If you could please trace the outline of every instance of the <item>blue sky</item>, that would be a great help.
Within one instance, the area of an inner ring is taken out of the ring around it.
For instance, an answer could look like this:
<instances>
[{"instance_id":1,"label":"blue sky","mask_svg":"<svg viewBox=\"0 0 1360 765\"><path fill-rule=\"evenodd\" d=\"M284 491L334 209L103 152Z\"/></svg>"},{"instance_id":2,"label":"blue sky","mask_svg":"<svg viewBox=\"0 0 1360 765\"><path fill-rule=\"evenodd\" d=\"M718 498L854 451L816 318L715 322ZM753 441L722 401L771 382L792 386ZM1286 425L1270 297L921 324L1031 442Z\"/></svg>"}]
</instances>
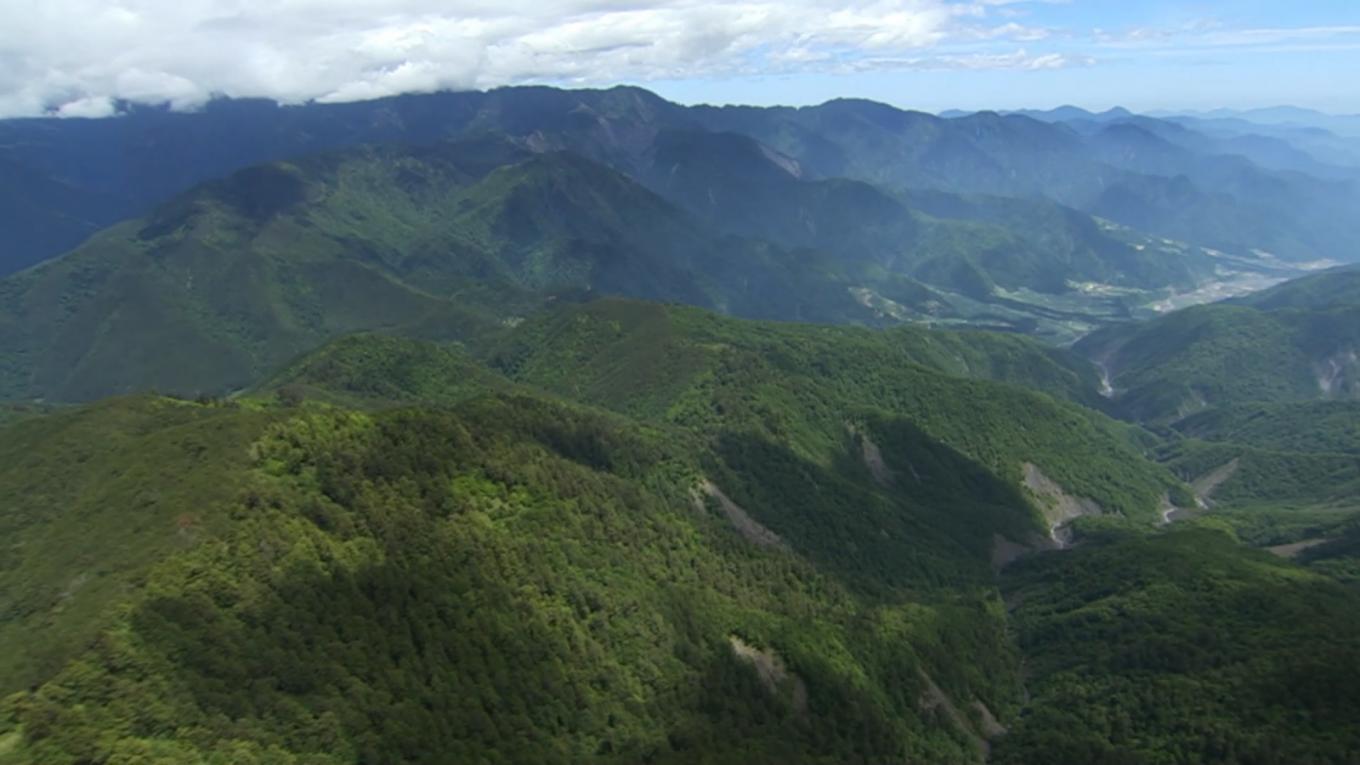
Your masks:
<instances>
[{"instance_id":1,"label":"blue sky","mask_svg":"<svg viewBox=\"0 0 1360 765\"><path fill-rule=\"evenodd\" d=\"M1289 104L1360 114L1360 0L1188 0L724 0L81 0L0 0L0 118L44 114L68 117L106 117L127 101L192 109L215 97L269 97L285 102L359 100L402 93L540 83L574 86L642 85L681 102L810 104L841 96L866 97L916 109L1049 107L1070 103L1090 108L1201 109Z\"/></svg>"},{"instance_id":2,"label":"blue sky","mask_svg":"<svg viewBox=\"0 0 1360 765\"><path fill-rule=\"evenodd\" d=\"M1070 0L1066 2L1018 2L994 5L973 25L996 28L1011 23L1028 30L981 41L954 34L918 52L923 60L914 66L838 72L798 72L759 76L698 78L646 83L663 95L684 102L809 104L840 96L858 96L925 110L1043 108L1072 104L1097 110L1121 105L1135 110L1245 108L1290 104L1337 113L1360 113L1360 0L1299 0L1281 3L1258 0L1170 2L1166 0ZM1052 55L1052 67L1034 66L1033 62ZM958 62L977 60L975 68Z\"/></svg>"}]
</instances>

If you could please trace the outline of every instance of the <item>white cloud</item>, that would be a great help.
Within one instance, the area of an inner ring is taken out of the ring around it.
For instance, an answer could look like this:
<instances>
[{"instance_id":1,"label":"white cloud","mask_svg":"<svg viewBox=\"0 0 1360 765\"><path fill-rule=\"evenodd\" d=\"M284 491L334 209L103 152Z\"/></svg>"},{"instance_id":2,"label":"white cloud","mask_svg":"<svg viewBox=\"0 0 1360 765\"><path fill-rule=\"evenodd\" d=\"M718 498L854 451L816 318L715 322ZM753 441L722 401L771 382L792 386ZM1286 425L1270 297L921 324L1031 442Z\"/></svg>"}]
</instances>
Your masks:
<instances>
[{"instance_id":1,"label":"white cloud","mask_svg":"<svg viewBox=\"0 0 1360 765\"><path fill-rule=\"evenodd\" d=\"M1006 69L1035 71L1087 66L1095 64L1095 59L1089 56L1055 53L1031 54L1021 49L1007 53L986 53L954 54L900 58L868 58L854 62L849 68L853 70L890 69L947 70L985 70Z\"/></svg>"},{"instance_id":2,"label":"white cloud","mask_svg":"<svg viewBox=\"0 0 1360 765\"><path fill-rule=\"evenodd\" d=\"M116 107L112 99L105 97L87 97L62 104L56 111L56 116L67 118L99 118L111 116L116 113Z\"/></svg>"},{"instance_id":3,"label":"white cloud","mask_svg":"<svg viewBox=\"0 0 1360 765\"><path fill-rule=\"evenodd\" d=\"M1225 48L1255 48L1292 43L1345 43L1360 40L1360 25L1347 24L1324 26L1292 27L1228 27L1216 19L1200 19L1179 26L1169 27L1144 26L1117 31L1098 29L1093 31L1093 38L1103 46L1125 48L1173 48L1179 50Z\"/></svg>"},{"instance_id":4,"label":"white cloud","mask_svg":"<svg viewBox=\"0 0 1360 765\"><path fill-rule=\"evenodd\" d=\"M930 57L922 53L953 42L976 45L1041 40L1049 32L1014 23L993 23L1002 0L735 0L721 4L694 0L24 0L0 0L0 117L42 114L88 117L108 115L118 99L190 108L216 95L269 97L288 102L357 100L399 93L537 82L596 84L771 72L829 70L856 62L933 61L942 66L1039 68L1072 64L1067 57L984 52Z\"/></svg>"}]
</instances>

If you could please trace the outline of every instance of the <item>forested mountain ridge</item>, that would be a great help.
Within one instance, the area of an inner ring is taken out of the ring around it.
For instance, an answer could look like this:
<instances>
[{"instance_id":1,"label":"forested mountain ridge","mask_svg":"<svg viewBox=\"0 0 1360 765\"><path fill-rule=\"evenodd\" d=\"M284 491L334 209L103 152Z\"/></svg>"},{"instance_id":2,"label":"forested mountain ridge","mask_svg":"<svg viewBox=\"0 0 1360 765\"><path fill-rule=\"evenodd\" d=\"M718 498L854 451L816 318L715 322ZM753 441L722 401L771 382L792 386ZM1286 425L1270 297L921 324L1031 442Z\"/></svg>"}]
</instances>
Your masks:
<instances>
[{"instance_id":1,"label":"forested mountain ridge","mask_svg":"<svg viewBox=\"0 0 1360 765\"><path fill-rule=\"evenodd\" d=\"M1306 310L1317 310L1348 306L1360 302L1360 267L1339 267L1314 275L1295 279L1273 288L1253 293L1230 301L1254 307L1261 310L1273 310L1287 308Z\"/></svg>"},{"instance_id":2,"label":"forested mountain ridge","mask_svg":"<svg viewBox=\"0 0 1360 765\"><path fill-rule=\"evenodd\" d=\"M1099 363L1107 379L1108 411L1155 426L1169 441L1159 449L1159 459L1194 487L1198 507L1230 522L1255 544L1275 546L1291 555L1345 535L1360 495L1360 446L1355 351L1360 344L1360 293L1353 266L1301 278L1246 297L1187 309L1139 324L1099 331L1080 341L1074 349ZM1350 559L1349 551L1333 556L1337 570L1352 571L1334 559Z\"/></svg>"},{"instance_id":3,"label":"forested mountain ridge","mask_svg":"<svg viewBox=\"0 0 1360 765\"><path fill-rule=\"evenodd\" d=\"M1009 618L996 591L996 572L1025 547L1042 549L1066 502L1097 502L1106 514L1087 530L1082 556L1120 555L1130 598L1161 558L1131 544L1154 527L1161 493L1189 501L1173 477L1143 456L1152 437L1024 386L1036 384L1077 401L1094 395L1091 370L1022 338L901 328L885 331L740 321L689 308L607 299L534 317L476 351L378 334L345 337L292 363L259 389L234 400L115 399L7 425L0 490L28 564L6 564L6 635L43 659L5 664L0 762L150 761L435 762L447 757L613 762L978 762L990 738L1003 762L1191 751L1218 762L1225 750L1262 754L1278 734L1246 724L1258 709L1275 716L1273 674L1242 685L1241 662L1271 660L1287 673L1303 655L1251 637L1272 614L1244 615L1227 674L1192 660L1181 665L1188 701L1230 687L1245 701L1241 711L1217 709L1184 732L1170 732L1120 684L1105 684L1089 709L1120 708L1124 727L1104 741L1056 732L1074 682L1107 682L1125 659L1096 658L1066 672L1051 657L1071 632L1048 625L1053 596L1102 614L1110 591L1035 592L1065 578L1021 572L1011 586L1029 591ZM1281 562L1258 582L1283 582L1338 631L1356 596ZM1348 750L1346 707L1327 702L1334 716L1318 718L1294 745L1323 759ZM66 465L74 442L86 453L63 486L78 502L32 488ZM1257 560L1224 535L1213 553L1253 578ZM60 550L77 553L85 572L30 565ZM1220 589L1191 589L1200 613L1218 614ZM1015 628L1026 656L1043 663L1025 676L1010 637ZM1174 531L1160 543L1206 549L1206 541ZM1291 618L1281 638L1318 634ZM1322 703L1313 687L1294 688L1300 703ZM176 484L146 478L146 470L183 476ZM79 532L118 523L117 535Z\"/></svg>"},{"instance_id":4,"label":"forested mountain ridge","mask_svg":"<svg viewBox=\"0 0 1360 765\"><path fill-rule=\"evenodd\" d=\"M342 410L295 412L260 436L252 448L253 467L235 477L249 487L227 502L231 526L219 533L165 516L139 533L183 539L180 551L153 566L129 603L110 614L109 630L83 658L5 702L6 729L17 721L20 749L7 731L4 757L23 762L113 761L135 755L158 762L259 758L285 762L444 761L448 756L556 761L711 761L903 757L966 762L976 753L975 711L950 723L920 710L915 700L933 687L1004 710L1015 698L998 623L980 598L968 604L897 582L890 588L851 569L823 573L785 544L761 547L742 538L718 506L697 510L691 495L702 469L689 454L647 430L539 400L493 397L445 410L416 409L367 415ZM936 632L954 627L976 634L975 660L951 662L960 645ZM944 554L983 582L988 565ZM749 662L772 662L780 671L765 678Z\"/></svg>"},{"instance_id":5,"label":"forested mountain ridge","mask_svg":"<svg viewBox=\"0 0 1360 765\"><path fill-rule=\"evenodd\" d=\"M117 400L16 424L5 442L26 455L4 474L6 490L19 491L63 463L67 441L90 429L144 440L89 442L89 509L73 516L42 495L30 497L19 528L32 561L53 555L46 545L70 545L72 519L128 520L125 505L145 498L108 493L139 474L142 460L166 450L213 467L185 469L197 492L214 485L213 506L185 516L179 493L161 494L139 510L146 520L124 527L125 538L80 540L94 575L71 586L60 570L9 568L28 618L6 625L16 633L47 628L46 662L11 668L6 690L37 682L43 689L10 700L34 762L144 755L177 761L201 756L428 759L431 752L574 759L693 758L815 759L816 752L971 761L984 729L970 698L1001 711L1016 702L1000 625L984 598L960 604L942 588L990 580L993 533L1024 541L1046 530L1013 474L1004 481L946 446L863 404L847 407L828 397L833 387L807 387L803 400L844 408L808 420L821 429L817 455L759 417L638 425L531 397L484 398L510 384L488 370L476 382L467 358L408 340L371 335L341 341L286 370L268 389L324 400L322 385L366 406L423 403L423 408L366 415L316 404L300 410L260 403ZM318 636L372 622L371 607L418 582L427 605L391 611L395 621L363 638L369 652L383 633L384 651L458 679L466 710L433 686L406 712L393 712L398 679L386 662L333 664L340 646ZM58 671L101 615L126 596L117 583L151 572L128 610L114 610L109 634L78 671ZM786 350L819 328L751 327L690 312L679 319L737 338L775 330ZM910 448L912 487L877 483L859 453L871 437L881 441L883 460L896 466ZM442 578L481 569L416 561L473 551L499 559L493 578L455 584ZM609 303L564 311L562 323L594 334L575 317L593 315L607 327L624 312L681 310ZM767 690L733 645L773 652L786 678ZM115 681L117 702L94 716L69 717L55 699L104 695ZM432 594L447 586L485 603L475 623L447 624L461 608ZM589 715L558 716L534 688L559 683ZM733 378L711 406L732 407L738 396L762 396L760 377ZM454 628L472 653L431 653L429 638L402 638ZM977 634L976 658L954 662L959 645L936 634L948 624ZM233 696L234 673L279 675L282 685ZM958 696L958 718L922 713L915 699ZM502 626L519 635L532 610L544 620L520 642L492 627L496 601L506 604ZM692 489L715 485L711 515L694 515ZM628 657L660 636L672 648L640 664ZM960 363L918 331L916 354ZM650 700L639 707L612 707L624 686ZM760 527L780 542L763 548L741 537ZM1044 354L1015 338L994 339L1042 362ZM110 459L137 465L125 478L106 477ZM380 708L394 724L371 727L364 711ZM294 638L322 641L314 654L287 647ZM191 737L163 732L171 719L197 729ZM529 739L502 736L501 727L525 725ZM486 688L501 660L516 670ZM117 667L136 667L131 686L117 679ZM433 705L448 722L436 726L421 705ZM785 412L790 424L811 414L799 405ZM526 324L518 350L542 335ZM587 678L593 667L613 678L606 686ZM239 720L228 730L215 721L223 713ZM530 561L552 562L551 578ZM690 329L683 342L710 342ZM861 547L849 559L839 545ZM581 625L563 633L562 618Z\"/></svg>"},{"instance_id":6,"label":"forested mountain ridge","mask_svg":"<svg viewBox=\"0 0 1360 765\"><path fill-rule=\"evenodd\" d=\"M1356 352L1360 345L1360 272L1347 268L1298 279L1242 299L1185 309L1151 321L1104 329L1082 339L1074 349L1104 367L1114 391L1114 402L1128 414L1143 420L1174 420L1206 407L1251 402L1279 402L1324 399L1354 399L1358 393Z\"/></svg>"}]
</instances>

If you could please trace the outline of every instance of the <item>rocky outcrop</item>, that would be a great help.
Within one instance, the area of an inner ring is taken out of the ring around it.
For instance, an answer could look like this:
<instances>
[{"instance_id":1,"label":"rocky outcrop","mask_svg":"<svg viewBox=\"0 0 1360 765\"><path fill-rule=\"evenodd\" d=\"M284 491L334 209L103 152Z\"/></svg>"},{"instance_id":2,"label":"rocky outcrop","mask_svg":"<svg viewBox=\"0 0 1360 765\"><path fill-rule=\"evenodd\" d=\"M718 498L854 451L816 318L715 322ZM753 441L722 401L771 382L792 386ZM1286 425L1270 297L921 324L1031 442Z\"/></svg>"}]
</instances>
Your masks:
<instances>
[{"instance_id":1,"label":"rocky outcrop","mask_svg":"<svg viewBox=\"0 0 1360 765\"><path fill-rule=\"evenodd\" d=\"M1314 369L1321 393L1328 397L1341 397L1355 384L1356 377L1360 377L1360 358L1355 349L1347 349L1336 353L1316 364Z\"/></svg>"},{"instance_id":2,"label":"rocky outcrop","mask_svg":"<svg viewBox=\"0 0 1360 765\"><path fill-rule=\"evenodd\" d=\"M746 642L738 636L730 635L729 640L734 655L752 666L763 684L771 693L777 696L787 693L790 702L796 711L803 713L807 708L807 692L806 685L802 678L788 669L780 656L773 649L761 649Z\"/></svg>"},{"instance_id":3,"label":"rocky outcrop","mask_svg":"<svg viewBox=\"0 0 1360 765\"><path fill-rule=\"evenodd\" d=\"M1104 514L1104 509L1093 500L1068 494L1061 486L1049 478L1033 463L1024 463L1022 467L1023 471L1023 485L1037 501L1049 526L1050 538L1060 547L1064 547L1071 541L1071 536L1067 529L1068 524L1080 517Z\"/></svg>"},{"instance_id":4,"label":"rocky outcrop","mask_svg":"<svg viewBox=\"0 0 1360 765\"><path fill-rule=\"evenodd\" d=\"M1195 494L1196 502L1200 508L1207 509L1213 506L1212 495L1216 488L1228 480L1235 474L1239 466L1239 460L1235 458L1229 462L1193 480L1191 486Z\"/></svg>"},{"instance_id":5,"label":"rocky outcrop","mask_svg":"<svg viewBox=\"0 0 1360 765\"><path fill-rule=\"evenodd\" d=\"M718 487L707 479L697 487L696 500L702 507L702 497L706 496L716 501L720 510L742 536L748 541L758 546L782 549L788 549L787 545L781 537L755 520L742 508L734 502Z\"/></svg>"}]
</instances>

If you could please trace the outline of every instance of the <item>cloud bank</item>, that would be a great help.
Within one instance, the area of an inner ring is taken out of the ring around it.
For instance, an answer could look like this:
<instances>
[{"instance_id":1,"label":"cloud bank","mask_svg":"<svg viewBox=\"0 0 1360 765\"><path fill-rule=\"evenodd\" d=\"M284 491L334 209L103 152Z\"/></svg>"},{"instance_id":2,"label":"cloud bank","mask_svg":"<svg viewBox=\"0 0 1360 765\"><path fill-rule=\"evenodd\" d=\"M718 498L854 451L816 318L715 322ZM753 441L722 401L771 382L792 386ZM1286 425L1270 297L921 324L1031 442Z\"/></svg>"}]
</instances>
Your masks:
<instances>
[{"instance_id":1,"label":"cloud bank","mask_svg":"<svg viewBox=\"0 0 1360 765\"><path fill-rule=\"evenodd\" d=\"M360 100L394 94L539 82L581 85L798 72L850 72L884 68L1043 69L1090 63L1089 57L1026 53L1022 45L1047 38L1051 31L1018 24L1006 0L735 0L724 4L691 0L31 0L0 0L0 117L43 115L96 118L114 113L120 100L192 108L215 96L263 96L285 102Z\"/></svg>"}]
</instances>

